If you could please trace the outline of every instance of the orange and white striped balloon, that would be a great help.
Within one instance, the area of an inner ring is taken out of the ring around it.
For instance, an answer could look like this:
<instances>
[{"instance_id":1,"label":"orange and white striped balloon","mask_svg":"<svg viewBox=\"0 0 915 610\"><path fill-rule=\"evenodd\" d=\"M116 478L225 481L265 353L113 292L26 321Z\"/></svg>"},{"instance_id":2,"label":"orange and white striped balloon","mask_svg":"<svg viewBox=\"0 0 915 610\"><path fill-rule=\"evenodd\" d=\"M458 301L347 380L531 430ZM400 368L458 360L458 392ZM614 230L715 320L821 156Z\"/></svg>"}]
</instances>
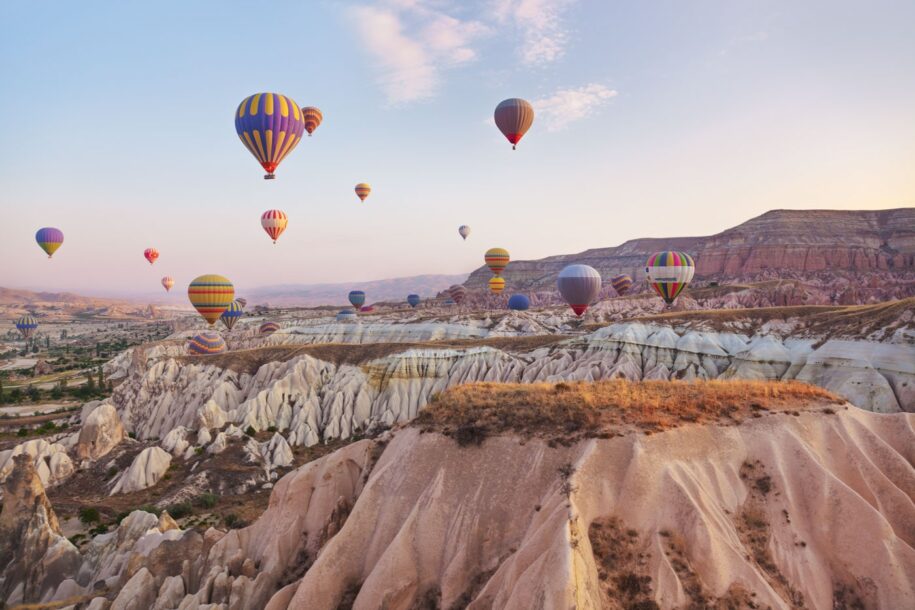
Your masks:
<instances>
[{"instance_id":1,"label":"orange and white striped balloon","mask_svg":"<svg viewBox=\"0 0 915 610\"><path fill-rule=\"evenodd\" d=\"M172 288L175 282L173 278L169 276L166 276L162 278L161 282L163 286L167 292Z\"/></svg>"},{"instance_id":2,"label":"orange and white striped balloon","mask_svg":"<svg viewBox=\"0 0 915 610\"><path fill-rule=\"evenodd\" d=\"M273 209L265 212L261 217L261 223L263 228L271 238L275 244L278 238L285 230L288 223L288 219L285 213L280 210Z\"/></svg>"}]
</instances>

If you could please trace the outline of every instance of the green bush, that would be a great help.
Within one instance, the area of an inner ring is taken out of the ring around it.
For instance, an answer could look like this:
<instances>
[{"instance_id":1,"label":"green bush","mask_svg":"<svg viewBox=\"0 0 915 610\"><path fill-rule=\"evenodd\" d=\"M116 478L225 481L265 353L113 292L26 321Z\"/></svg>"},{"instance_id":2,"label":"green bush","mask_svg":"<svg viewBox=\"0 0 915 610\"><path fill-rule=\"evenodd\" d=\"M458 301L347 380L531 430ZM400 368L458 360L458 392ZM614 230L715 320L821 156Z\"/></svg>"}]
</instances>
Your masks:
<instances>
[{"instance_id":1,"label":"green bush","mask_svg":"<svg viewBox=\"0 0 915 610\"><path fill-rule=\"evenodd\" d=\"M274 425L272 425L267 428L268 433L269 432L274 433L278 431L278 428Z\"/></svg>"},{"instance_id":2,"label":"green bush","mask_svg":"<svg viewBox=\"0 0 915 610\"><path fill-rule=\"evenodd\" d=\"M17 432L17 436L20 437L24 437L29 435L29 431L26 427L21 427Z\"/></svg>"},{"instance_id":3,"label":"green bush","mask_svg":"<svg viewBox=\"0 0 915 610\"><path fill-rule=\"evenodd\" d=\"M110 478L109 479L113 477L117 474L119 470L117 466L115 465L111 465L107 470L107 478Z\"/></svg>"},{"instance_id":4,"label":"green bush","mask_svg":"<svg viewBox=\"0 0 915 610\"><path fill-rule=\"evenodd\" d=\"M223 520L225 524L228 528L233 529L243 527L243 522L235 513L231 513L224 516Z\"/></svg>"},{"instance_id":5,"label":"green bush","mask_svg":"<svg viewBox=\"0 0 915 610\"><path fill-rule=\"evenodd\" d=\"M218 495L211 493L205 493L196 497L194 501L195 505L204 508L208 509L212 509L217 504L218 500Z\"/></svg>"},{"instance_id":6,"label":"green bush","mask_svg":"<svg viewBox=\"0 0 915 610\"><path fill-rule=\"evenodd\" d=\"M192 506L188 503L185 502L169 506L166 510L174 519L179 519L187 516L192 514L193 510Z\"/></svg>"},{"instance_id":7,"label":"green bush","mask_svg":"<svg viewBox=\"0 0 915 610\"><path fill-rule=\"evenodd\" d=\"M84 507L80 509L78 515L79 519L82 523L87 524L95 522L100 522L101 518L99 511L93 507Z\"/></svg>"},{"instance_id":8,"label":"green bush","mask_svg":"<svg viewBox=\"0 0 915 610\"><path fill-rule=\"evenodd\" d=\"M249 425L245 430L245 434L250 437L254 437L255 436L257 432L253 427Z\"/></svg>"}]
</instances>

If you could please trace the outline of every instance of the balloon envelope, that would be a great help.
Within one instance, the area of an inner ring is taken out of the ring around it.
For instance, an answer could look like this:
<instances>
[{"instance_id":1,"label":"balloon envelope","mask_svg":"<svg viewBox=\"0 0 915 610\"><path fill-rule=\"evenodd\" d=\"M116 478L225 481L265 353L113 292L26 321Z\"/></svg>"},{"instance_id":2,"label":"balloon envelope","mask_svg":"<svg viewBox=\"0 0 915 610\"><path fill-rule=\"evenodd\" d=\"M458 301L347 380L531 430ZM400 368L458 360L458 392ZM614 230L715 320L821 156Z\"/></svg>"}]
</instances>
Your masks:
<instances>
[{"instance_id":1,"label":"balloon envelope","mask_svg":"<svg viewBox=\"0 0 915 610\"><path fill-rule=\"evenodd\" d=\"M229 304L229 305L221 315L219 319L230 332L238 320L238 319L244 315L243 306L236 300Z\"/></svg>"},{"instance_id":2,"label":"balloon envelope","mask_svg":"<svg viewBox=\"0 0 915 610\"><path fill-rule=\"evenodd\" d=\"M369 195L371 191L370 185L366 183L360 183L355 186L355 191L360 200L364 201Z\"/></svg>"},{"instance_id":3,"label":"balloon envelope","mask_svg":"<svg viewBox=\"0 0 915 610\"><path fill-rule=\"evenodd\" d=\"M227 352L227 346L223 338L216 332L207 331L194 336L187 345L189 355L212 355Z\"/></svg>"},{"instance_id":4,"label":"balloon envelope","mask_svg":"<svg viewBox=\"0 0 915 610\"><path fill-rule=\"evenodd\" d=\"M143 254L146 259L150 264L154 264L159 257L159 252L154 248L147 248Z\"/></svg>"},{"instance_id":5,"label":"balloon envelope","mask_svg":"<svg viewBox=\"0 0 915 610\"><path fill-rule=\"evenodd\" d=\"M560 272L557 282L558 291L578 316L582 315L591 303L599 294L601 287L601 277L595 269L587 265L579 264L574 264L566 267Z\"/></svg>"},{"instance_id":6,"label":"balloon envelope","mask_svg":"<svg viewBox=\"0 0 915 610\"><path fill-rule=\"evenodd\" d=\"M64 240L63 232L56 228L50 227L46 227L38 230L35 237L37 243L45 252L50 259L56 251L62 244Z\"/></svg>"},{"instance_id":7,"label":"balloon envelope","mask_svg":"<svg viewBox=\"0 0 915 610\"><path fill-rule=\"evenodd\" d=\"M366 297L365 292L361 290L354 290L349 292L348 297L349 302L353 305L353 307L359 308L365 303Z\"/></svg>"},{"instance_id":8,"label":"balloon envelope","mask_svg":"<svg viewBox=\"0 0 915 610\"><path fill-rule=\"evenodd\" d=\"M323 120L323 114L318 108L309 106L301 109L303 116L305 130L310 137Z\"/></svg>"},{"instance_id":9,"label":"balloon envelope","mask_svg":"<svg viewBox=\"0 0 915 610\"><path fill-rule=\"evenodd\" d=\"M515 294L510 297L508 301L508 305L509 309L521 311L527 310L530 306L530 302L527 296L522 294Z\"/></svg>"},{"instance_id":10,"label":"balloon envelope","mask_svg":"<svg viewBox=\"0 0 915 610\"><path fill-rule=\"evenodd\" d=\"M512 98L502 101L496 108L494 114L495 124L515 149L516 145L529 129L534 119L534 110L530 103L520 98Z\"/></svg>"},{"instance_id":11,"label":"balloon envelope","mask_svg":"<svg viewBox=\"0 0 915 610\"><path fill-rule=\"evenodd\" d=\"M466 288L462 285L452 285L447 291L450 297L456 304L460 304L464 299L466 295Z\"/></svg>"},{"instance_id":12,"label":"balloon envelope","mask_svg":"<svg viewBox=\"0 0 915 610\"><path fill-rule=\"evenodd\" d=\"M490 291L494 294L500 294L504 290L505 286L505 279L497 276L490 279L488 283Z\"/></svg>"},{"instance_id":13,"label":"balloon envelope","mask_svg":"<svg viewBox=\"0 0 915 610\"><path fill-rule=\"evenodd\" d=\"M508 251L502 248L491 248L485 253L484 258L485 263L494 275L499 276L503 272L510 260L510 257Z\"/></svg>"},{"instance_id":14,"label":"balloon envelope","mask_svg":"<svg viewBox=\"0 0 915 610\"><path fill-rule=\"evenodd\" d=\"M285 230L288 223L288 219L285 213L280 210L273 209L264 212L261 218L261 223L262 227L275 244L278 238Z\"/></svg>"},{"instance_id":15,"label":"balloon envelope","mask_svg":"<svg viewBox=\"0 0 915 610\"><path fill-rule=\"evenodd\" d=\"M230 280L222 276L214 274L207 274L195 278L188 287L188 296L191 303L202 317L212 326L234 299L234 287Z\"/></svg>"},{"instance_id":16,"label":"balloon envelope","mask_svg":"<svg viewBox=\"0 0 915 610\"><path fill-rule=\"evenodd\" d=\"M355 311L351 309L345 309L338 312L336 316L336 321L340 322L351 321L357 319L357 315Z\"/></svg>"},{"instance_id":17,"label":"balloon envelope","mask_svg":"<svg viewBox=\"0 0 915 610\"><path fill-rule=\"evenodd\" d=\"M461 237L465 240L469 235L471 231L471 228L467 225L461 225L458 230Z\"/></svg>"},{"instance_id":18,"label":"balloon envelope","mask_svg":"<svg viewBox=\"0 0 915 610\"><path fill-rule=\"evenodd\" d=\"M621 296L627 292L633 283L632 277L627 274L621 274L610 278L611 285L617 293Z\"/></svg>"},{"instance_id":19,"label":"balloon envelope","mask_svg":"<svg viewBox=\"0 0 915 610\"><path fill-rule=\"evenodd\" d=\"M300 142L305 129L305 122L299 106L290 98L280 94L267 92L249 96L242 101L235 114L235 129L241 141L267 172L264 179L272 179L278 166Z\"/></svg>"},{"instance_id":20,"label":"balloon envelope","mask_svg":"<svg viewBox=\"0 0 915 610\"><path fill-rule=\"evenodd\" d=\"M262 323L258 330L259 334L263 336L267 336L277 331L281 327L277 323L270 321Z\"/></svg>"},{"instance_id":21,"label":"balloon envelope","mask_svg":"<svg viewBox=\"0 0 915 610\"><path fill-rule=\"evenodd\" d=\"M38 322L36 318L29 314L20 317L15 323L15 326L24 339L28 339L33 335L38 326Z\"/></svg>"},{"instance_id":22,"label":"balloon envelope","mask_svg":"<svg viewBox=\"0 0 915 610\"><path fill-rule=\"evenodd\" d=\"M374 306L370 305L365 305L360 308L360 312L366 313L371 312L375 310Z\"/></svg>"},{"instance_id":23,"label":"balloon envelope","mask_svg":"<svg viewBox=\"0 0 915 610\"><path fill-rule=\"evenodd\" d=\"M409 294L407 297L407 302L410 306L414 308L420 303L421 299L418 294Z\"/></svg>"},{"instance_id":24,"label":"balloon envelope","mask_svg":"<svg viewBox=\"0 0 915 610\"><path fill-rule=\"evenodd\" d=\"M169 276L162 277L161 283L168 293L175 283L173 278Z\"/></svg>"},{"instance_id":25,"label":"balloon envelope","mask_svg":"<svg viewBox=\"0 0 915 610\"><path fill-rule=\"evenodd\" d=\"M244 298L240 297L236 299L235 300L244 308L245 308L247 304L247 300Z\"/></svg>"},{"instance_id":26,"label":"balloon envelope","mask_svg":"<svg viewBox=\"0 0 915 610\"><path fill-rule=\"evenodd\" d=\"M691 256L683 252L673 251L662 251L651 255L646 263L645 270L649 283L655 291L668 305L672 304L677 297L689 283L693 277L695 269L695 264Z\"/></svg>"}]
</instances>

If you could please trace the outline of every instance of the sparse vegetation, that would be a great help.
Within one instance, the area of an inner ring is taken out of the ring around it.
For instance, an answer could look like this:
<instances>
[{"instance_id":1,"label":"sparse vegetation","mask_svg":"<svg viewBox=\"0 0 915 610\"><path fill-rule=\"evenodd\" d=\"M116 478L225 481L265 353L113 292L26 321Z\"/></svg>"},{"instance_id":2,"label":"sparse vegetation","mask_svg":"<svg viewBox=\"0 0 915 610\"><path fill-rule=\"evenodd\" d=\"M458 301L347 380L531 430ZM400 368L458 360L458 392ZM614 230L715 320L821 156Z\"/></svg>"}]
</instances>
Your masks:
<instances>
[{"instance_id":1,"label":"sparse vegetation","mask_svg":"<svg viewBox=\"0 0 915 610\"><path fill-rule=\"evenodd\" d=\"M193 508L190 503L186 503L171 504L166 510L173 519L181 519L192 514Z\"/></svg>"},{"instance_id":2,"label":"sparse vegetation","mask_svg":"<svg viewBox=\"0 0 915 610\"><path fill-rule=\"evenodd\" d=\"M218 495L211 493L205 493L195 497L194 504L199 507L207 509L211 509L217 505L218 501Z\"/></svg>"},{"instance_id":3,"label":"sparse vegetation","mask_svg":"<svg viewBox=\"0 0 915 610\"><path fill-rule=\"evenodd\" d=\"M79 510L79 520L85 524L100 522L101 518L99 510L93 507L84 507Z\"/></svg>"},{"instance_id":4,"label":"sparse vegetation","mask_svg":"<svg viewBox=\"0 0 915 610\"><path fill-rule=\"evenodd\" d=\"M706 423L711 422L739 423L755 413L795 411L807 405L840 404L844 401L822 388L797 382L730 381L672 382L609 380L611 381L524 384L476 383L453 388L441 394L436 402L428 405L412 423L426 431L439 431L453 437L461 446L480 445L488 436L511 432L566 444L587 437L607 437L617 429L628 427L648 432L658 432L692 422Z\"/></svg>"}]
</instances>

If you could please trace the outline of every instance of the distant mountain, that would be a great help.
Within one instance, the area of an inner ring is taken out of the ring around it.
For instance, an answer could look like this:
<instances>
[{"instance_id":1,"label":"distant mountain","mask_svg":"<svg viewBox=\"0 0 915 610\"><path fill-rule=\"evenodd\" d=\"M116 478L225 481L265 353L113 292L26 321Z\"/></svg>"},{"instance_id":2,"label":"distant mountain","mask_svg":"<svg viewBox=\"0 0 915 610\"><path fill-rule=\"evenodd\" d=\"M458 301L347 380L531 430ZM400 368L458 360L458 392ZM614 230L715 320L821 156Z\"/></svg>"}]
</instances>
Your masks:
<instances>
[{"instance_id":1,"label":"distant mountain","mask_svg":"<svg viewBox=\"0 0 915 610\"><path fill-rule=\"evenodd\" d=\"M112 319L157 317L157 312L144 303L132 302L127 300L84 296L71 293L38 292L0 287L0 319L12 319L28 312L43 318L105 318Z\"/></svg>"},{"instance_id":2,"label":"distant mountain","mask_svg":"<svg viewBox=\"0 0 915 610\"><path fill-rule=\"evenodd\" d=\"M430 297L452 285L464 282L467 278L467 273L457 275L424 275L359 282L308 284L298 284L269 286L246 291L244 295L252 305L268 303L272 306L307 306L347 304L347 296L350 291L356 289L366 291L366 303L385 301L401 301L410 293L416 293L423 297Z\"/></svg>"},{"instance_id":3,"label":"distant mountain","mask_svg":"<svg viewBox=\"0 0 915 610\"><path fill-rule=\"evenodd\" d=\"M872 285L864 286L863 291L873 290L876 298L898 298L915 295L915 207L875 211L800 210L774 210L718 234L704 237L643 238L628 241L619 246L588 250L577 254L559 255L531 261L512 261L503 274L511 290L554 291L557 273L565 266L574 263L588 264L597 269L606 282L614 275L627 272L637 281L645 279L644 264L650 254L660 250L672 249L685 251L695 257L697 280L748 281L787 278L826 284L834 277L870 278ZM472 272L465 285L472 290L484 290L491 274L485 266ZM645 289L641 282L634 289Z\"/></svg>"}]
</instances>

